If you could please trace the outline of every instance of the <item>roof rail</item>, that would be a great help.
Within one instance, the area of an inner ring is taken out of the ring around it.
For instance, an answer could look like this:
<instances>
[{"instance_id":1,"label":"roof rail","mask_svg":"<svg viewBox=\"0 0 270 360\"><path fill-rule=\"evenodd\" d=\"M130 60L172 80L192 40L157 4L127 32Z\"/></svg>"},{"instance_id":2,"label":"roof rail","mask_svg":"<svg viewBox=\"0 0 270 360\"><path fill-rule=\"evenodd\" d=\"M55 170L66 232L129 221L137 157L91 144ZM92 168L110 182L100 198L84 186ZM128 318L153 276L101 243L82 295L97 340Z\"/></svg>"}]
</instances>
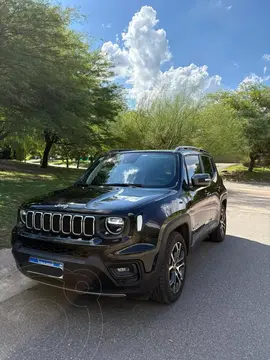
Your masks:
<instances>
[{"instance_id":1,"label":"roof rail","mask_svg":"<svg viewBox=\"0 0 270 360\"><path fill-rule=\"evenodd\" d=\"M128 151L132 151L132 149L114 149L107 152L108 153L110 154L111 153L123 152Z\"/></svg>"},{"instance_id":2,"label":"roof rail","mask_svg":"<svg viewBox=\"0 0 270 360\"><path fill-rule=\"evenodd\" d=\"M200 152L207 153L209 153L205 150L197 147L192 146L179 146L175 148L175 151L188 150Z\"/></svg>"}]
</instances>

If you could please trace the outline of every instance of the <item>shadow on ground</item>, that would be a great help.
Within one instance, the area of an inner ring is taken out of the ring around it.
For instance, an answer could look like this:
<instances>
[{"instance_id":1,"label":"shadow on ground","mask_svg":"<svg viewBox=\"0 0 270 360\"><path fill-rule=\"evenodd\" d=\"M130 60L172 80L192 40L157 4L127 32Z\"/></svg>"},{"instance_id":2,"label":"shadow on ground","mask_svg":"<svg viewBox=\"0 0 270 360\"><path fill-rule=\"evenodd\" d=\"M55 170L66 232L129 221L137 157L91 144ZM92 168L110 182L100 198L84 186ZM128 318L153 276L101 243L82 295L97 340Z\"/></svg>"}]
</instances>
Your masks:
<instances>
[{"instance_id":1,"label":"shadow on ground","mask_svg":"<svg viewBox=\"0 0 270 360\"><path fill-rule=\"evenodd\" d=\"M270 351L270 285L270 247L240 237L228 236L222 244L205 243L189 257L187 281L181 299L170 307L147 301L102 298L98 299L86 295L77 297L72 294L65 295L59 290L40 285L1 305L1 344L0 357L10 356L13 360L63 359L186 359L193 360L212 359L216 360L247 359L268 359Z\"/></svg>"}]
</instances>

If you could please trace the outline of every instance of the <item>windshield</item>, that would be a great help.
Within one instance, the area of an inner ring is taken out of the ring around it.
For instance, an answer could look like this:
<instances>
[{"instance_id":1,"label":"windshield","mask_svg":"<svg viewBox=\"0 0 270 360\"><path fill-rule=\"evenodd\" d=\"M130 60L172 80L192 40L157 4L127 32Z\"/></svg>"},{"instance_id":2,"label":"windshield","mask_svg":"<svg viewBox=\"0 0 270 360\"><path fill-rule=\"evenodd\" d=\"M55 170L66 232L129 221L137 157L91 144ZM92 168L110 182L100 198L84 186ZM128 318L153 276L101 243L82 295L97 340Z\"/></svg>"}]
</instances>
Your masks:
<instances>
[{"instance_id":1,"label":"windshield","mask_svg":"<svg viewBox=\"0 0 270 360\"><path fill-rule=\"evenodd\" d=\"M172 187L176 185L177 179L177 159L175 154L169 153L156 152L156 153L137 152L135 153L118 153L101 158L95 168L88 172L83 178L82 183L86 185L94 185L98 186L105 185L114 185L150 187Z\"/></svg>"}]
</instances>

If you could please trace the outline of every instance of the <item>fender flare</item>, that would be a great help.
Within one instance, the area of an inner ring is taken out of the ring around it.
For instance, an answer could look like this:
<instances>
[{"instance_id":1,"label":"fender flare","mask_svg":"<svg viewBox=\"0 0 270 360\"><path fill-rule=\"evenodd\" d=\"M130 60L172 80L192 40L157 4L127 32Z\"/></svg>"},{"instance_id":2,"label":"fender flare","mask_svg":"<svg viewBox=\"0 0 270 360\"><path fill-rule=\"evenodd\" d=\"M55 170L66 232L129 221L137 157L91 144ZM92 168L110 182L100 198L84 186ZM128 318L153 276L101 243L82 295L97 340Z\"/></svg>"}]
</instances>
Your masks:
<instances>
[{"instance_id":1,"label":"fender flare","mask_svg":"<svg viewBox=\"0 0 270 360\"><path fill-rule=\"evenodd\" d=\"M157 268L162 265L163 261L163 258L167 244L169 236L173 231L182 225L187 225L188 229L188 237L189 238L185 239L188 246L187 245L187 249L188 253L191 248L192 244L192 237L191 224L190 215L186 213L176 218L171 219L170 221L163 224L159 233L158 242L158 247L157 260L156 264Z\"/></svg>"},{"instance_id":2,"label":"fender flare","mask_svg":"<svg viewBox=\"0 0 270 360\"><path fill-rule=\"evenodd\" d=\"M222 205L222 203L225 199L227 202L228 196L228 192L227 191L223 193L220 198L220 202Z\"/></svg>"}]
</instances>

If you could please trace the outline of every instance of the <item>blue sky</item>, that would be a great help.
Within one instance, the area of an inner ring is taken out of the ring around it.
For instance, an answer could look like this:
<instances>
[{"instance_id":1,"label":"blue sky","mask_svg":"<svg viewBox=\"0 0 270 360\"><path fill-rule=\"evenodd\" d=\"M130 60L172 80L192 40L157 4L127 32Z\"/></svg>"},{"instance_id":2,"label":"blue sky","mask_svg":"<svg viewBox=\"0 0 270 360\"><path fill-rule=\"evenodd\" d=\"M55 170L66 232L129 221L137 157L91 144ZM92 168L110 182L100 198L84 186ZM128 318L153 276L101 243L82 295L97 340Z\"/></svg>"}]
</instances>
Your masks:
<instances>
[{"instance_id":1,"label":"blue sky","mask_svg":"<svg viewBox=\"0 0 270 360\"><path fill-rule=\"evenodd\" d=\"M270 54L270 23L269 19L270 9L270 0L188 0L154 0L145 2L138 0L62 0L61 3L66 6L78 7L80 11L88 16L88 20L77 28L93 35L101 43L110 41L115 45L117 33L120 37L124 29L126 30L133 16L146 4L157 12L156 16L159 21L155 28L165 30L171 57L159 66L163 72L171 67L184 67L193 63L197 66L207 65L209 76L216 75L221 77L222 86L226 88L235 88L246 77L252 72L261 77L270 74L270 61L263 60L263 54ZM265 65L269 68L264 70Z\"/></svg>"}]
</instances>

